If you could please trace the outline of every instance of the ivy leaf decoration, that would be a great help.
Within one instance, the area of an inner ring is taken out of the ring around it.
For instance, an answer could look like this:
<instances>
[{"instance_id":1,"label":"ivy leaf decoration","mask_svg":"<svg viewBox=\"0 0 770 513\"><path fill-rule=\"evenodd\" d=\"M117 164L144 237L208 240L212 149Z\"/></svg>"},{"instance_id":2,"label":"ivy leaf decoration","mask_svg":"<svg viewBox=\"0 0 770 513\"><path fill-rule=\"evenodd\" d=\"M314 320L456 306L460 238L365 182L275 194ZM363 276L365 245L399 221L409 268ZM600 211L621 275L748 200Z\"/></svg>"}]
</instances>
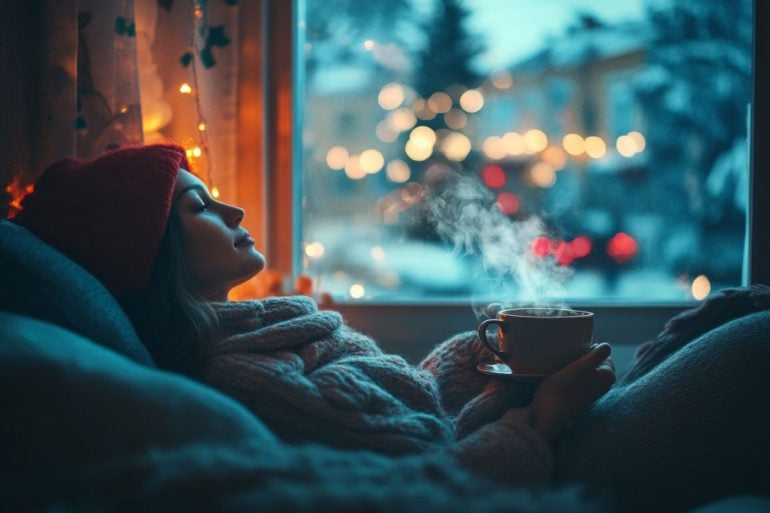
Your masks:
<instances>
[{"instance_id":1,"label":"ivy leaf decoration","mask_svg":"<svg viewBox=\"0 0 770 513\"><path fill-rule=\"evenodd\" d=\"M200 55L201 61L205 68L209 68L213 67L216 63L210 48L206 47L200 51Z\"/></svg>"},{"instance_id":2,"label":"ivy leaf decoration","mask_svg":"<svg viewBox=\"0 0 770 513\"><path fill-rule=\"evenodd\" d=\"M131 22L122 16L118 16L116 19L115 28L115 32L119 35L124 35L130 37L135 37L136 31L135 23L132 20Z\"/></svg>"},{"instance_id":3,"label":"ivy leaf decoration","mask_svg":"<svg viewBox=\"0 0 770 513\"><path fill-rule=\"evenodd\" d=\"M213 67L216 63L212 51L212 47L223 47L228 46L231 42L225 33L223 24L216 26L211 26L209 29L205 47L200 52L200 57L204 67L209 68Z\"/></svg>"},{"instance_id":4,"label":"ivy leaf decoration","mask_svg":"<svg viewBox=\"0 0 770 513\"><path fill-rule=\"evenodd\" d=\"M226 35L224 31L224 25L219 25L210 27L207 42L207 46L210 47L216 46L219 47L224 47L230 44L230 39Z\"/></svg>"},{"instance_id":5,"label":"ivy leaf decoration","mask_svg":"<svg viewBox=\"0 0 770 513\"><path fill-rule=\"evenodd\" d=\"M180 63L181 63L183 67L188 67L192 61L194 55L190 52L185 52L180 58Z\"/></svg>"}]
</instances>

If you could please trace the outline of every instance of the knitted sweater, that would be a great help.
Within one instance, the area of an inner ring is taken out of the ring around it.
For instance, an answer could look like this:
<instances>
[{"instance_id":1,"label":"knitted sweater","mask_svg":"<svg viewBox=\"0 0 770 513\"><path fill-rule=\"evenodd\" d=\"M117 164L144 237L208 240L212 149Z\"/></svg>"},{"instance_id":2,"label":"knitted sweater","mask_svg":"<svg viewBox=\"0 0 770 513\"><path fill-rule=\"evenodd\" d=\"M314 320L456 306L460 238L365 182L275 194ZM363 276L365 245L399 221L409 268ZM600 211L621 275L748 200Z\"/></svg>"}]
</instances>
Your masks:
<instances>
[{"instance_id":1,"label":"knitted sweater","mask_svg":"<svg viewBox=\"0 0 770 513\"><path fill-rule=\"evenodd\" d=\"M285 440L301 442L319 442L337 447L366 449L393 455L433 451L450 453L470 469L516 484L546 483L551 477L552 457L549 446L527 425L528 407L511 408L526 403L532 389L490 380L474 370L484 349L471 333L459 335L439 346L418 368L398 356L384 354L372 339L347 327L338 313L318 310L314 301L300 296L251 301L214 304L221 321L221 337L204 348L205 358L204 381L239 400Z\"/></svg>"}]
</instances>

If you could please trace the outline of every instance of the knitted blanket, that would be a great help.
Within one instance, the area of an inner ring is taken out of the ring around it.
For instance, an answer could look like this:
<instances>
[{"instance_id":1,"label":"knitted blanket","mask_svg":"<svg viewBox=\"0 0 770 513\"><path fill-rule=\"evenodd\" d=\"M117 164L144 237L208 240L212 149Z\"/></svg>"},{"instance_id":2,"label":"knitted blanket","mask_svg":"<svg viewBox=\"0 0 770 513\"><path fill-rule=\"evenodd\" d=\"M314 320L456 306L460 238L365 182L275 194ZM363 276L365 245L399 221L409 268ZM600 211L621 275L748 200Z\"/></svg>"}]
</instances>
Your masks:
<instances>
[{"instance_id":1,"label":"knitted blanket","mask_svg":"<svg viewBox=\"0 0 770 513\"><path fill-rule=\"evenodd\" d=\"M334 447L367 449L388 454L443 452L456 456L466 467L511 483L548 482L552 467L551 449L528 425L527 395L534 389L530 386L514 386L484 377L474 370L482 354L487 354L472 332L461 334L438 346L420 367L412 366L399 356L384 354L372 339L347 327L338 313L318 310L314 300L298 296L252 301L214 304L222 324L222 337L205 348L204 381L242 402L284 440L299 442L320 442Z\"/></svg>"}]
</instances>

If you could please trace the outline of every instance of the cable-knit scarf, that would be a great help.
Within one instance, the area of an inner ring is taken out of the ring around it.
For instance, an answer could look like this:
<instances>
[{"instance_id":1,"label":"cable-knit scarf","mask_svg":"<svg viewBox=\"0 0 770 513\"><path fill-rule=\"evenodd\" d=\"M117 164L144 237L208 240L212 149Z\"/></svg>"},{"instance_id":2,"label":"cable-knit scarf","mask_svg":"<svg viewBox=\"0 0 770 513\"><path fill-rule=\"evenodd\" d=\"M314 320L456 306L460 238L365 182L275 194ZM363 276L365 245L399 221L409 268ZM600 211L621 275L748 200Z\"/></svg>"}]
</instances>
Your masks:
<instances>
[{"instance_id":1,"label":"cable-knit scarf","mask_svg":"<svg viewBox=\"0 0 770 513\"><path fill-rule=\"evenodd\" d=\"M402 357L383 354L373 340L347 327L338 312L318 311L315 302L308 298L297 296L253 301L213 304L221 320L222 337L204 349L207 360L203 377L208 383L240 400L278 433L290 440L313 440L339 446L366 448L391 453L418 452L447 443L453 437L453 427L442 410L436 378L428 372L410 365Z\"/></svg>"}]
</instances>

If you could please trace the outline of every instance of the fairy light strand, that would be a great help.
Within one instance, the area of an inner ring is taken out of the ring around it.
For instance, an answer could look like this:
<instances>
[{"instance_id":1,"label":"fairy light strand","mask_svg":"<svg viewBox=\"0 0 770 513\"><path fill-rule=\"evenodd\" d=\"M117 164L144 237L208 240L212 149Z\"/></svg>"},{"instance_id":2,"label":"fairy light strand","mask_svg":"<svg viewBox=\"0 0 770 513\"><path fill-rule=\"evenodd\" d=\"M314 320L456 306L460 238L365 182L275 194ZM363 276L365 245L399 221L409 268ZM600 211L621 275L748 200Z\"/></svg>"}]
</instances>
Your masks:
<instances>
[{"instance_id":1,"label":"fairy light strand","mask_svg":"<svg viewBox=\"0 0 770 513\"><path fill-rule=\"evenodd\" d=\"M190 20L192 28L188 42L188 47L192 55L190 62L193 86L189 92L181 90L188 84L183 84L179 91L183 94L191 94L195 103L197 117L196 130L199 143L197 148L193 148L192 156L196 158L203 156L205 163L203 174L203 178L212 192L219 192L214 182L213 170L209 148L208 129L208 124L203 113L199 91L200 91L197 65L196 61L200 50L195 33L199 31L199 23L207 23L208 13L203 11L200 4L195 0L191 1Z\"/></svg>"}]
</instances>

